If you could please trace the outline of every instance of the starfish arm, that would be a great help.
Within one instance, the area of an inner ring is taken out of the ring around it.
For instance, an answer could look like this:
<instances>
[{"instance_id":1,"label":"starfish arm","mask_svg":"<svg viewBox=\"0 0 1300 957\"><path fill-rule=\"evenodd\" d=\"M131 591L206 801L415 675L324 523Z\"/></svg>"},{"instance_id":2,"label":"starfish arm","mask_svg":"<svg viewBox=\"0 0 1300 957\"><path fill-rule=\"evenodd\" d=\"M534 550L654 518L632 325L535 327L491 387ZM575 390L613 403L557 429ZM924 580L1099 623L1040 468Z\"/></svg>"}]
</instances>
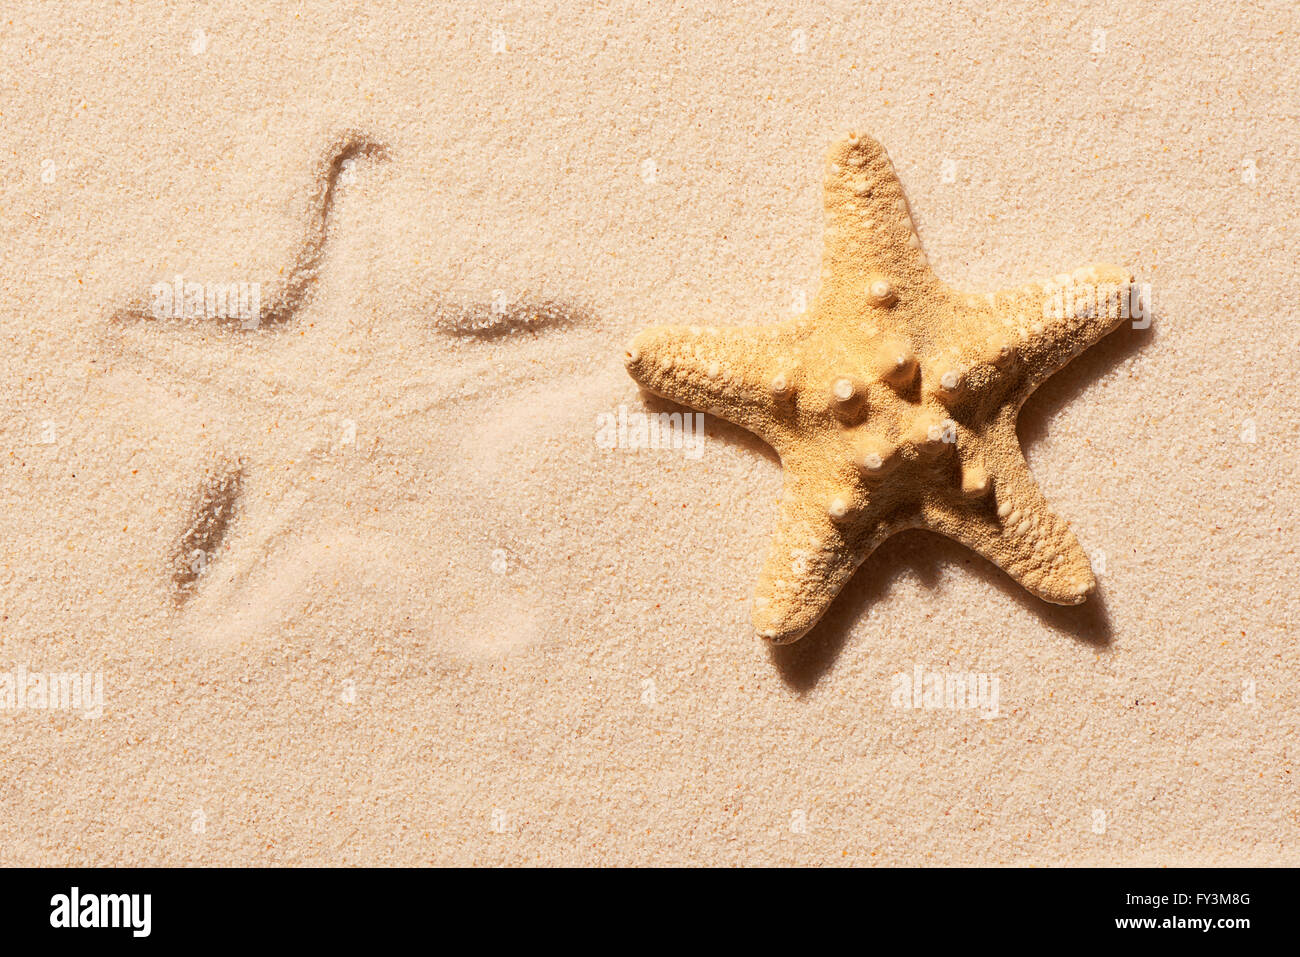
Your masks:
<instances>
[{"instance_id":1,"label":"starfish arm","mask_svg":"<svg viewBox=\"0 0 1300 957\"><path fill-rule=\"evenodd\" d=\"M638 383L651 392L691 408L706 411L741 426L770 441L782 433L777 408L782 388L787 388L794 371L794 342L789 329L782 327L729 327L661 326L645 330L636 337L625 358L629 372Z\"/></svg>"},{"instance_id":2,"label":"starfish arm","mask_svg":"<svg viewBox=\"0 0 1300 957\"><path fill-rule=\"evenodd\" d=\"M777 645L798 641L813 627L854 572L885 536L884 530L865 531L858 525L844 526L830 517L825 499L831 483L790 478L788 472L777 525L755 591L752 622L759 636Z\"/></svg>"},{"instance_id":3,"label":"starfish arm","mask_svg":"<svg viewBox=\"0 0 1300 957\"><path fill-rule=\"evenodd\" d=\"M1130 315L1131 273L1111 265L1099 264L1077 270L1071 275L1062 274L1049 281L1003 292L997 295L995 308L1004 325L1006 344L1014 353L1023 371L1022 382L1025 395L1077 355L1101 340Z\"/></svg>"},{"instance_id":4,"label":"starfish arm","mask_svg":"<svg viewBox=\"0 0 1300 957\"><path fill-rule=\"evenodd\" d=\"M870 137L851 134L833 145L826 158L824 188L825 231L820 300L822 310L842 318L860 318L865 303L879 305L881 299L906 298L922 295L938 286L921 248L904 193L893 166L883 147ZM887 285L876 287L884 293L872 296L873 286L882 281Z\"/></svg>"},{"instance_id":5,"label":"starfish arm","mask_svg":"<svg viewBox=\"0 0 1300 957\"><path fill-rule=\"evenodd\" d=\"M989 504L957 506L950 503L936 503L925 510L925 526L957 540L998 566L1026 590L1046 601L1057 604L1079 604L1097 587L1088 557L1067 523L1050 509L1019 451L1013 459L994 468L995 510L990 510Z\"/></svg>"}]
</instances>

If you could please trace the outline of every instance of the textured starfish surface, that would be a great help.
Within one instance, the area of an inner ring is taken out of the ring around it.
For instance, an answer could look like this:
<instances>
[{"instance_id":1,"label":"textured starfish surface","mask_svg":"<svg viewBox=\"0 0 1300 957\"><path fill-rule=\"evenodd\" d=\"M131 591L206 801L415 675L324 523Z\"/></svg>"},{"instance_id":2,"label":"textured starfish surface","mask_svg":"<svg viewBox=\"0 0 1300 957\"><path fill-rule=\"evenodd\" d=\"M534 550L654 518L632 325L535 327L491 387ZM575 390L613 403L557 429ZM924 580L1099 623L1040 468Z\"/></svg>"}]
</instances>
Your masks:
<instances>
[{"instance_id":1,"label":"textured starfish surface","mask_svg":"<svg viewBox=\"0 0 1300 957\"><path fill-rule=\"evenodd\" d=\"M647 390L681 404L716 414L758 435L780 454L785 476L780 518L754 595L753 620L759 636L776 643L795 642L814 625L855 570L886 537L903 529L926 528L953 538L990 560L1032 593L1052 603L1080 604L1097 586L1088 558L1066 523L1049 509L1028 468L1015 430L1019 407L1036 386L1119 324L1133 277L1116 267L1099 264L1011 290L981 295L958 292L935 277L920 246L899 181L883 148L869 137L851 134L831 147L825 165L825 233L821 285L810 311L798 320L762 327L663 326L638 334L625 357L629 373Z\"/></svg>"}]
</instances>

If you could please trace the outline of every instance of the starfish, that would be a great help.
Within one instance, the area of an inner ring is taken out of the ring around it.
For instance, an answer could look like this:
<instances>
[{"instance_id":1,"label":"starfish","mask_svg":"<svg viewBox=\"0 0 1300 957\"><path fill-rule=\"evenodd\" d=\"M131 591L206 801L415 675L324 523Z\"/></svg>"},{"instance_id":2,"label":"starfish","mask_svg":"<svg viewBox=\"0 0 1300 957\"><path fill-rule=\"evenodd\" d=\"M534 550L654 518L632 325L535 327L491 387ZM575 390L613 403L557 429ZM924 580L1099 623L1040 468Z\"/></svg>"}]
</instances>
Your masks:
<instances>
[{"instance_id":1,"label":"starfish","mask_svg":"<svg viewBox=\"0 0 1300 957\"><path fill-rule=\"evenodd\" d=\"M630 374L646 390L689 407L713 413L758 435L778 452L785 480L779 522L757 584L752 615L757 634L773 643L795 642L810 630L857 568L888 535L922 527L948 536L987 558L1034 595L1056 604L1079 604L1097 587L1088 558L1066 523L1049 509L1025 461L1015 429L1020 406L1038 385L1078 354L1108 334L1126 315L1133 277L1115 266L1095 265L1022 287L985 295L958 292L933 275L919 242L899 180L885 151L874 139L850 133L831 147L824 168L825 236L820 288L807 314L793 321L762 327L660 326L641 331L624 357Z\"/></svg>"}]
</instances>

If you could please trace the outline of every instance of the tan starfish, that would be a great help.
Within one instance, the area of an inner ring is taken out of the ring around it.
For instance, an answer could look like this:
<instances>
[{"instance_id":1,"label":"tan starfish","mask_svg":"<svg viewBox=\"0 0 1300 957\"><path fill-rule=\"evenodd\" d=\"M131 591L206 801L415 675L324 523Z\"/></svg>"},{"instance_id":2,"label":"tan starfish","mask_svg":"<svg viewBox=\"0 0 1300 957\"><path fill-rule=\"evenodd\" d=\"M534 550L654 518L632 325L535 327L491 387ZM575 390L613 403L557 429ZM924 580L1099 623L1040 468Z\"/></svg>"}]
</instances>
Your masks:
<instances>
[{"instance_id":1,"label":"tan starfish","mask_svg":"<svg viewBox=\"0 0 1300 957\"><path fill-rule=\"evenodd\" d=\"M780 520L756 589L752 619L759 635L778 644L796 641L812 627L858 566L891 533L924 527L949 536L991 560L1030 592L1052 603L1077 604L1096 588L1090 562L1067 524L1049 509L1023 457L1015 428L1019 407L1038 384L1113 329L1127 315L1132 276L1116 267L1099 265L997 294L971 295L953 290L932 274L914 229L900 183L882 146L868 137L850 134L831 148L826 162L824 194L826 221L821 287L807 317L768 327L657 326L638 334L625 358L630 373L647 391L717 415L756 433L778 452L786 475Z\"/></svg>"}]
</instances>

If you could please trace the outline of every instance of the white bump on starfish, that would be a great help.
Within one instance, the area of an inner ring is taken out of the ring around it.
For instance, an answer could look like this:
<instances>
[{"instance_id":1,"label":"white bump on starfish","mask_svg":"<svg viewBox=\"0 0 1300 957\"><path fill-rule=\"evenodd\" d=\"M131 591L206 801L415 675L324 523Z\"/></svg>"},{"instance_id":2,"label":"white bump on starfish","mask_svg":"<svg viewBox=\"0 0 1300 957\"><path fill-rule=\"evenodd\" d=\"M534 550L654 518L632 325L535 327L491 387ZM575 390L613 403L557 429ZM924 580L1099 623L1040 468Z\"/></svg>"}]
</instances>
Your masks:
<instances>
[{"instance_id":1,"label":"white bump on starfish","mask_svg":"<svg viewBox=\"0 0 1300 957\"><path fill-rule=\"evenodd\" d=\"M896 449L879 435L867 433L858 437L853 454L853 462L863 476L868 479L875 480L884 476L897 461Z\"/></svg>"},{"instance_id":2,"label":"white bump on starfish","mask_svg":"<svg viewBox=\"0 0 1300 957\"><path fill-rule=\"evenodd\" d=\"M994 365L1003 368L1010 364L1014 356L1014 348L1010 340L1003 333L995 333L988 338L987 343L988 352Z\"/></svg>"},{"instance_id":3,"label":"white bump on starfish","mask_svg":"<svg viewBox=\"0 0 1300 957\"><path fill-rule=\"evenodd\" d=\"M872 280L868 287L868 296L873 304L879 306L885 306L893 304L896 300L896 295L890 283L885 278L881 277Z\"/></svg>"},{"instance_id":4,"label":"white bump on starfish","mask_svg":"<svg viewBox=\"0 0 1300 957\"><path fill-rule=\"evenodd\" d=\"M830 387L829 405L836 417L846 424L854 423L861 419L866 412L866 391L864 385L852 375L840 375L833 380Z\"/></svg>"},{"instance_id":5,"label":"white bump on starfish","mask_svg":"<svg viewBox=\"0 0 1300 957\"><path fill-rule=\"evenodd\" d=\"M907 387L914 379L917 367L917 358L911 346L901 340L891 339L882 343L878 350L878 361L881 368L882 377L896 387Z\"/></svg>"},{"instance_id":6,"label":"white bump on starfish","mask_svg":"<svg viewBox=\"0 0 1300 957\"><path fill-rule=\"evenodd\" d=\"M944 361L934 365L930 391L942 402L949 403L959 395L963 381L963 375L961 367L955 363L948 361Z\"/></svg>"},{"instance_id":7,"label":"white bump on starfish","mask_svg":"<svg viewBox=\"0 0 1300 957\"><path fill-rule=\"evenodd\" d=\"M873 451L864 453L855 460L861 471L873 475L878 474L883 468L884 461L879 452Z\"/></svg>"}]
</instances>

